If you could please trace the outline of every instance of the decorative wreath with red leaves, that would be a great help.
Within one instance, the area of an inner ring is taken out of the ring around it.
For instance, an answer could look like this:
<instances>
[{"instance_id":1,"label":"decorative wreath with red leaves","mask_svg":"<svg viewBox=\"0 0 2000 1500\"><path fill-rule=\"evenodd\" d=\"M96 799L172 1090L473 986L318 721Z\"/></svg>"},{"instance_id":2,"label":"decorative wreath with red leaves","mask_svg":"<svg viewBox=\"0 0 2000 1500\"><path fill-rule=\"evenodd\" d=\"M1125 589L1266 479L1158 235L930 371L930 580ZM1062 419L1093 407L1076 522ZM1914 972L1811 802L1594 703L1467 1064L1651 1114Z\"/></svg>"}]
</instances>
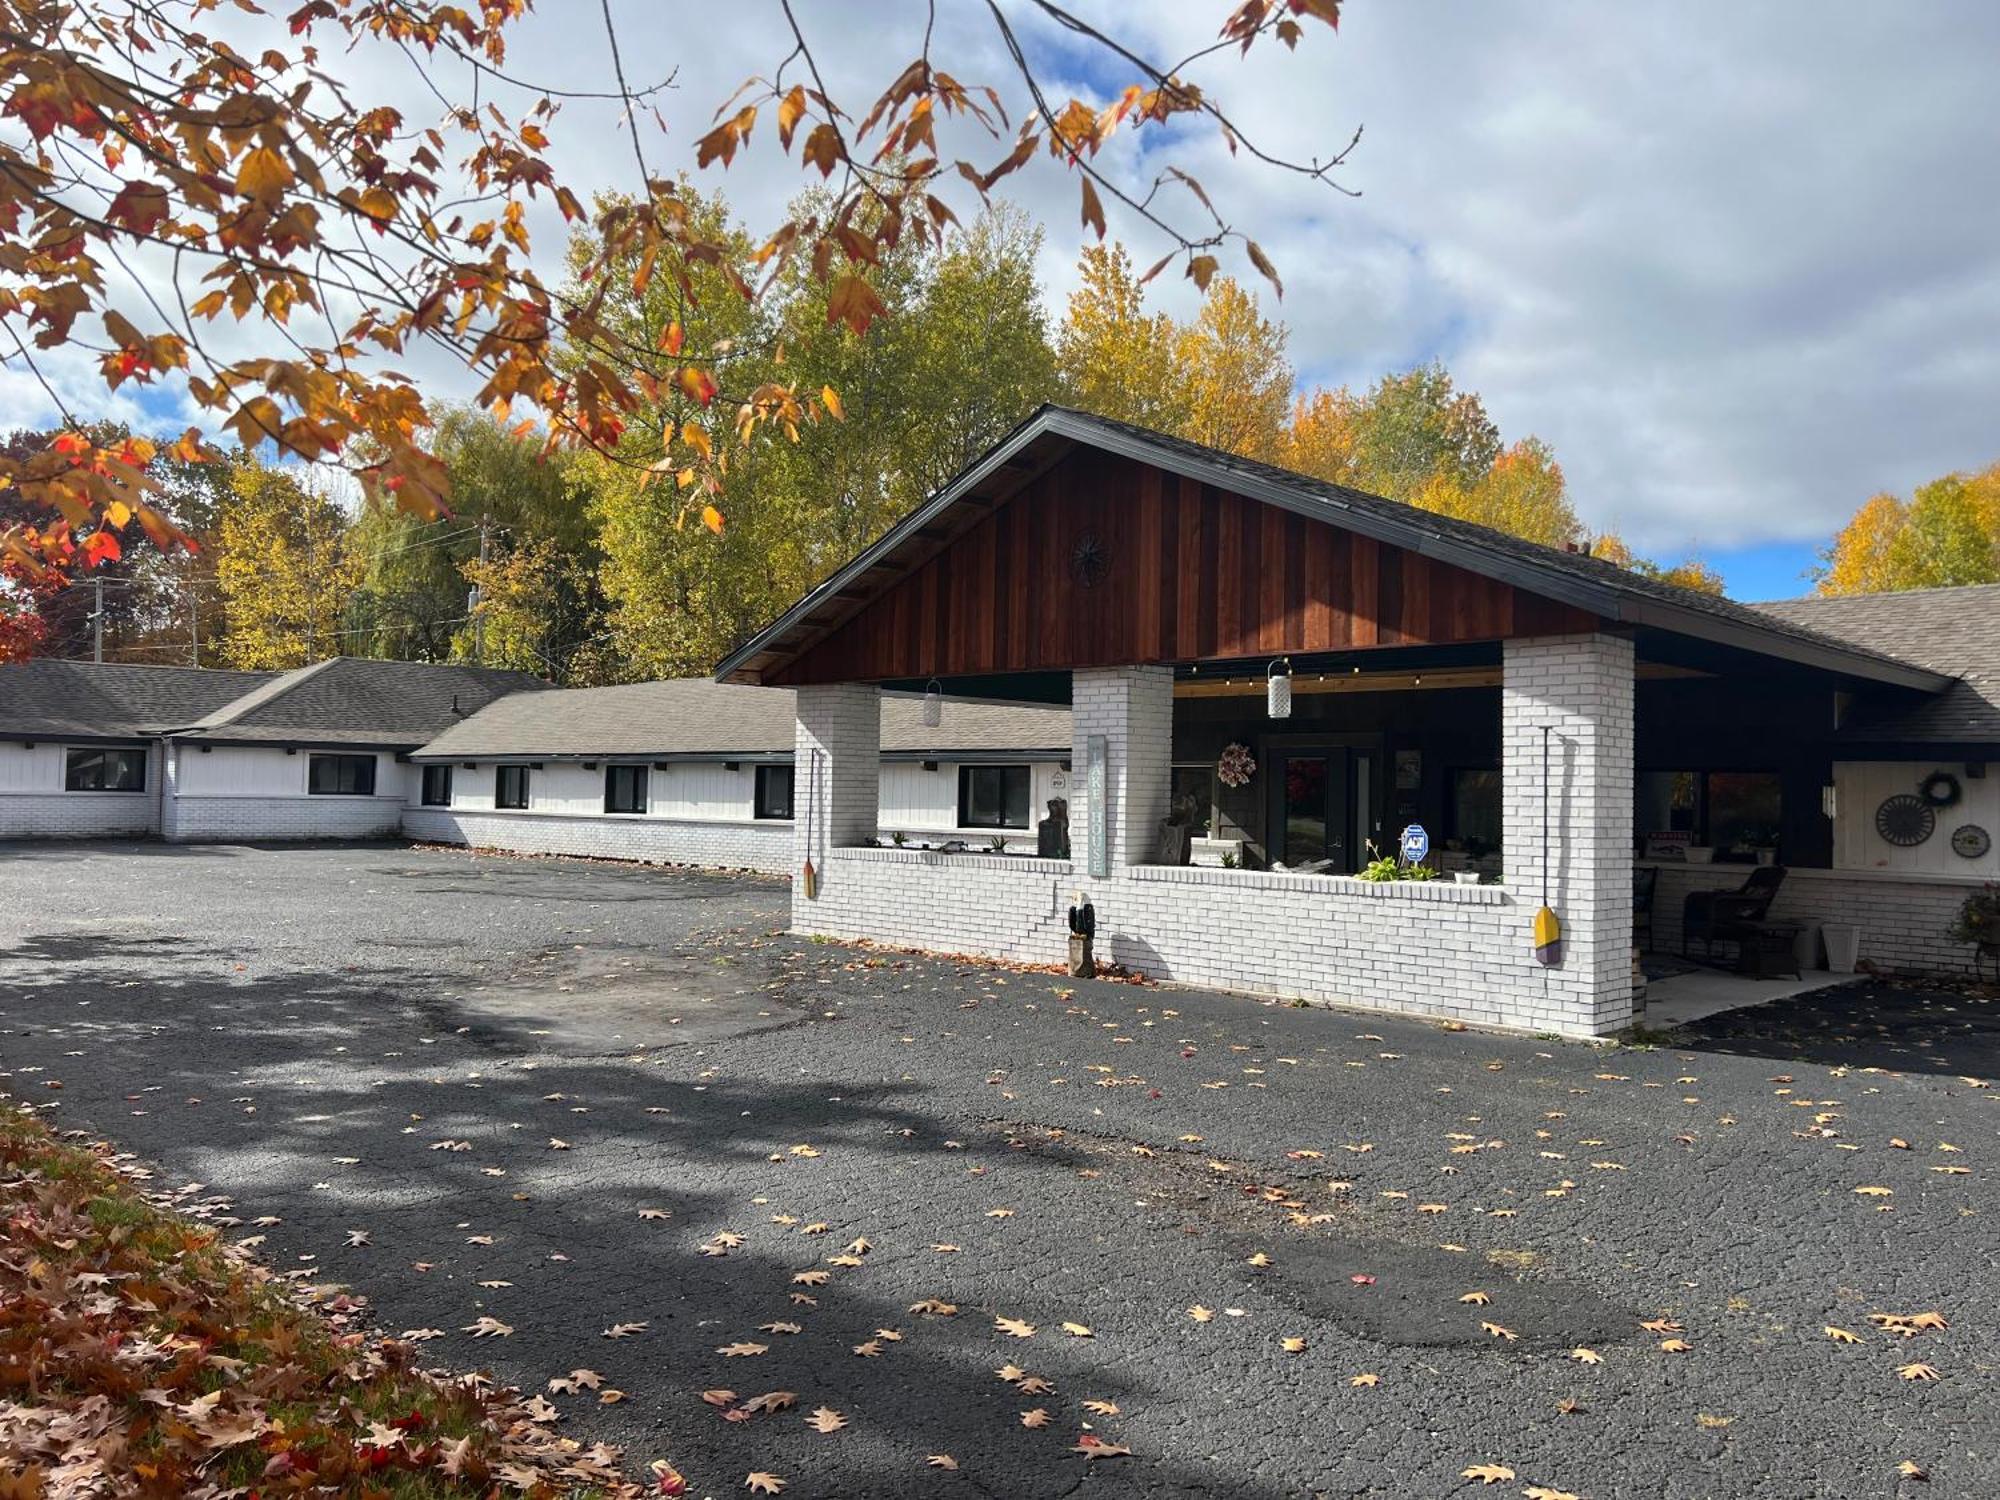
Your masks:
<instances>
[{"instance_id":1,"label":"decorative wreath with red leaves","mask_svg":"<svg viewBox=\"0 0 2000 1500\"><path fill-rule=\"evenodd\" d=\"M1256 763L1249 747L1237 741L1227 746L1220 756L1217 767L1217 776L1222 785L1232 788L1239 788L1249 783L1256 771Z\"/></svg>"}]
</instances>

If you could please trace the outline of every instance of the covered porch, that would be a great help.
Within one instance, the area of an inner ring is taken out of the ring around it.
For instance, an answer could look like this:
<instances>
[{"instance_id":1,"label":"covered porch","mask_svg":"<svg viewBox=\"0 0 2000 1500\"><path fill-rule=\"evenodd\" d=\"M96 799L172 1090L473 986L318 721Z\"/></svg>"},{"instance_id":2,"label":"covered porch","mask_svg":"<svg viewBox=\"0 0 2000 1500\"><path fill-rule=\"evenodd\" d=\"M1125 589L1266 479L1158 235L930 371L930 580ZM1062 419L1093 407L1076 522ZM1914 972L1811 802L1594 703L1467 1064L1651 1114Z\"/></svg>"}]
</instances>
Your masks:
<instances>
[{"instance_id":1,"label":"covered porch","mask_svg":"<svg viewBox=\"0 0 2000 1500\"><path fill-rule=\"evenodd\" d=\"M1819 700L1885 676L1921 691L1931 678L1618 569L1074 413L1048 409L721 666L723 677L797 688L797 821L793 921L797 931L1048 964L1062 960L1072 904L1095 907L1099 958L1164 980L1583 1036L1615 1034L1633 1021L1635 880L1645 700L1694 685L1751 704ZM958 698L1069 703L1071 755L1060 781L1069 839L1035 857L878 847L879 694L884 688ZM1429 834L1431 878L1363 878L1413 824ZM1561 918L1562 942L1551 963L1538 959L1531 920L1544 903ZM1291 711L1272 717L1264 683L1274 663L1290 670Z\"/></svg>"}]
</instances>

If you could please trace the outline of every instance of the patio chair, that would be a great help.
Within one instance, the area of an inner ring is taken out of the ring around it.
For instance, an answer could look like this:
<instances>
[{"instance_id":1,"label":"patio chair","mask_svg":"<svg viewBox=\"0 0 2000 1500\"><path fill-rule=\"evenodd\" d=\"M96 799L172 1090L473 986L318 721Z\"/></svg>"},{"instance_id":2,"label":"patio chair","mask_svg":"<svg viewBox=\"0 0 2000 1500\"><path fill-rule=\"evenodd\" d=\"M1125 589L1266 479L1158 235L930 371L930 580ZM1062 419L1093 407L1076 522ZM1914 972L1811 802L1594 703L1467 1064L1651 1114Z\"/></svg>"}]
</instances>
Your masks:
<instances>
[{"instance_id":1,"label":"patio chair","mask_svg":"<svg viewBox=\"0 0 2000 1500\"><path fill-rule=\"evenodd\" d=\"M1653 934L1652 910L1660 871L1655 867L1638 867L1634 872L1633 944L1643 952L1650 950Z\"/></svg>"},{"instance_id":2,"label":"patio chair","mask_svg":"<svg viewBox=\"0 0 2000 1500\"><path fill-rule=\"evenodd\" d=\"M1684 899L1681 953L1686 958L1691 940L1698 938L1704 943L1705 956L1712 957L1716 941L1738 942L1744 929L1764 921L1787 872L1781 865L1755 868L1741 886L1734 890L1706 890L1690 892Z\"/></svg>"}]
</instances>

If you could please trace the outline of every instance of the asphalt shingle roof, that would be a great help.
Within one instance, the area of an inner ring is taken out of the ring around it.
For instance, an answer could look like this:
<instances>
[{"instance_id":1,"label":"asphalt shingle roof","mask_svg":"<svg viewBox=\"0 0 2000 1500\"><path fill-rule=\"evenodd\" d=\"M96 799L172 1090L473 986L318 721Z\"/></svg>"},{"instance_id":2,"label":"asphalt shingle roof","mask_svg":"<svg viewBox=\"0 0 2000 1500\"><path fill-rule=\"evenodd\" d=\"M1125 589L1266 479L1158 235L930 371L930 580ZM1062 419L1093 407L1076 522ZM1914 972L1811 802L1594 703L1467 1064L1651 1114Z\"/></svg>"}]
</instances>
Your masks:
<instances>
[{"instance_id":1,"label":"asphalt shingle roof","mask_svg":"<svg viewBox=\"0 0 2000 1500\"><path fill-rule=\"evenodd\" d=\"M2000 741L2000 584L1806 598L1756 605L1757 612L1833 635L1958 678L1945 692L1908 706L1859 717L1842 729L1842 739L1880 740Z\"/></svg>"},{"instance_id":2,"label":"asphalt shingle roof","mask_svg":"<svg viewBox=\"0 0 2000 1500\"><path fill-rule=\"evenodd\" d=\"M703 677L599 688L561 690L504 697L438 736L418 752L419 759L452 760L516 757L641 757L788 754L795 744L795 695L787 689L724 685ZM1067 708L993 704L953 700L945 705L940 727L927 729L921 722L921 700L903 695L883 695L883 750L948 756L956 752L988 753L1046 750L1068 753L1071 717Z\"/></svg>"},{"instance_id":3,"label":"asphalt shingle roof","mask_svg":"<svg viewBox=\"0 0 2000 1500\"><path fill-rule=\"evenodd\" d=\"M0 666L0 734L115 738L145 737L203 716L283 675L277 673L40 659Z\"/></svg>"},{"instance_id":4,"label":"asphalt shingle roof","mask_svg":"<svg viewBox=\"0 0 2000 1500\"><path fill-rule=\"evenodd\" d=\"M339 657L323 661L258 685L206 715L171 726L193 739L233 742L285 742L417 747L505 695L532 695L547 685L525 672L471 666Z\"/></svg>"}]
</instances>

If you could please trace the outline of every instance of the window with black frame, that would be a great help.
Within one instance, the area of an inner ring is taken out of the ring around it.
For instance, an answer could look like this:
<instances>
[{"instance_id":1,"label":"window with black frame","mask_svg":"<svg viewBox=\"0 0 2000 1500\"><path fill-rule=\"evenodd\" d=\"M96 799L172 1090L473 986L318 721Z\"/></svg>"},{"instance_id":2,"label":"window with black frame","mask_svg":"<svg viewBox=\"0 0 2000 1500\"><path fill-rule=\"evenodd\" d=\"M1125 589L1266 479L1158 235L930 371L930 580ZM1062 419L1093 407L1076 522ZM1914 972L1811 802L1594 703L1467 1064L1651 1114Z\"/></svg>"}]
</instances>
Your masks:
<instances>
[{"instance_id":1,"label":"window with black frame","mask_svg":"<svg viewBox=\"0 0 2000 1500\"><path fill-rule=\"evenodd\" d=\"M1476 858L1502 848L1503 813L1501 772L1496 769L1478 768L1456 768L1451 773L1448 835Z\"/></svg>"},{"instance_id":2,"label":"window with black frame","mask_svg":"<svg viewBox=\"0 0 2000 1500\"><path fill-rule=\"evenodd\" d=\"M147 751L139 748L112 747L108 748L72 748L66 752L65 789L71 791L141 792L145 790Z\"/></svg>"},{"instance_id":3,"label":"window with black frame","mask_svg":"<svg viewBox=\"0 0 2000 1500\"><path fill-rule=\"evenodd\" d=\"M760 820L789 820L794 817L793 802L794 776L791 765L770 764L755 767L754 817Z\"/></svg>"},{"instance_id":4,"label":"window with black frame","mask_svg":"<svg viewBox=\"0 0 2000 1500\"><path fill-rule=\"evenodd\" d=\"M310 757L308 775L308 793L315 795L373 795L376 787L376 759L375 755L335 754L315 754Z\"/></svg>"},{"instance_id":5,"label":"window with black frame","mask_svg":"<svg viewBox=\"0 0 2000 1500\"><path fill-rule=\"evenodd\" d=\"M1030 769L1026 766L960 766L959 827L1026 829L1030 821Z\"/></svg>"},{"instance_id":6,"label":"window with black frame","mask_svg":"<svg viewBox=\"0 0 2000 1500\"><path fill-rule=\"evenodd\" d=\"M1747 862L1780 845L1783 813L1782 776L1776 771L1640 771L1635 778L1635 830L1642 838L1654 834L1678 834L1698 845L1714 849L1714 860Z\"/></svg>"},{"instance_id":7,"label":"window with black frame","mask_svg":"<svg viewBox=\"0 0 2000 1500\"><path fill-rule=\"evenodd\" d=\"M452 767L448 765L425 765L422 770L421 803L425 806L450 806L452 799Z\"/></svg>"},{"instance_id":8,"label":"window with black frame","mask_svg":"<svg viewBox=\"0 0 2000 1500\"><path fill-rule=\"evenodd\" d=\"M530 768L526 765L501 765L496 768L495 807L504 810L525 810L529 803L529 782Z\"/></svg>"},{"instance_id":9,"label":"window with black frame","mask_svg":"<svg viewBox=\"0 0 2000 1500\"><path fill-rule=\"evenodd\" d=\"M649 766L644 764L612 764L605 767L605 785L604 808L607 813L643 813L647 811Z\"/></svg>"}]
</instances>

